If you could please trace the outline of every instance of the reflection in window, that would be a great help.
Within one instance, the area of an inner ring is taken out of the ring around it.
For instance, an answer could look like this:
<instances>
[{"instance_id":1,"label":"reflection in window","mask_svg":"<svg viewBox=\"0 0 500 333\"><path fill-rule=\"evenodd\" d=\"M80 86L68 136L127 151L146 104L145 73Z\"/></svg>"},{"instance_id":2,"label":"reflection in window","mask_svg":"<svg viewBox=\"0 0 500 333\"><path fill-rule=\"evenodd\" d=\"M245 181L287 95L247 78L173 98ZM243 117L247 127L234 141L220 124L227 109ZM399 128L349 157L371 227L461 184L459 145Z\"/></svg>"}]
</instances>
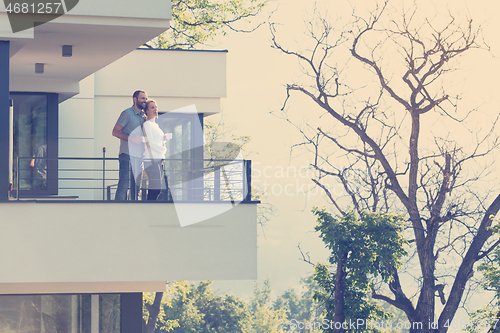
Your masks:
<instances>
[{"instance_id":1,"label":"reflection in window","mask_svg":"<svg viewBox=\"0 0 500 333\"><path fill-rule=\"evenodd\" d=\"M47 95L11 94L14 108L13 112L14 118L14 143L13 148L14 174L17 174L17 157L28 157L19 161L19 190L31 190L35 189L42 190L46 189L47 170L46 161L39 158L47 156Z\"/></svg>"},{"instance_id":2,"label":"reflection in window","mask_svg":"<svg viewBox=\"0 0 500 333\"><path fill-rule=\"evenodd\" d=\"M102 294L100 295L44 295L0 296L0 332L33 333L43 332L48 333L120 333L120 294Z\"/></svg>"},{"instance_id":3,"label":"reflection in window","mask_svg":"<svg viewBox=\"0 0 500 333\"><path fill-rule=\"evenodd\" d=\"M174 201L187 200L190 195L187 184L193 177L191 172L194 168L190 159L194 158L192 149L192 121L191 117L178 115L170 115L170 117L162 117L162 123L160 125L164 133L172 133L172 139L166 142L168 159L164 163L164 169L168 179L168 183Z\"/></svg>"}]
</instances>

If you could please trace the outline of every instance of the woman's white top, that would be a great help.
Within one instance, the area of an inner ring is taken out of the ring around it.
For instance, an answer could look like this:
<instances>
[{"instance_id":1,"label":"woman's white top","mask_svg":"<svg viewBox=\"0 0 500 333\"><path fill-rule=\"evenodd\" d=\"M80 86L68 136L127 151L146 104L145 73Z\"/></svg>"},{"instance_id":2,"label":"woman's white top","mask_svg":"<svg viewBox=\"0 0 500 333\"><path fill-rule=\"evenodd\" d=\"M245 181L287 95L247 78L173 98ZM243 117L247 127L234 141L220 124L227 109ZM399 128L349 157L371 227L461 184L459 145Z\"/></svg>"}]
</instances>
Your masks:
<instances>
[{"instance_id":1,"label":"woman's white top","mask_svg":"<svg viewBox=\"0 0 500 333\"><path fill-rule=\"evenodd\" d=\"M164 135L163 131L159 128L158 124L153 120L146 121L143 125L144 132L147 139L147 143L145 148L144 159L164 159L167 150L165 144Z\"/></svg>"}]
</instances>

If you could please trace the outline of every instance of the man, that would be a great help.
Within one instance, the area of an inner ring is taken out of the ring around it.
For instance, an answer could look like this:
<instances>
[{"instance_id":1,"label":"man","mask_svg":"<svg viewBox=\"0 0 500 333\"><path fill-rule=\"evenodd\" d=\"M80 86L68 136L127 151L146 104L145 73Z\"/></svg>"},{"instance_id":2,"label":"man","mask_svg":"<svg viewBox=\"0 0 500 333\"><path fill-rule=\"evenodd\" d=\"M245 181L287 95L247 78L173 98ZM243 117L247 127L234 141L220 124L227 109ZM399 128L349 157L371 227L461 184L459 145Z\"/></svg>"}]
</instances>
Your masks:
<instances>
[{"instance_id":1,"label":"man","mask_svg":"<svg viewBox=\"0 0 500 333\"><path fill-rule=\"evenodd\" d=\"M136 190L134 177L130 177L130 164L131 158L129 152L129 141L135 144L140 145L142 142L142 136L131 136L131 134L136 128L141 127L145 120L145 115L143 111L146 105L147 97L146 91L138 90L133 93L133 106L123 111L120 115L112 131L112 135L120 139L119 162L119 178L118 187L115 196L115 200L127 200L127 192L130 183L131 195L131 199L135 201L135 196L133 193L132 189ZM132 163L136 162L134 157L132 157Z\"/></svg>"}]
</instances>

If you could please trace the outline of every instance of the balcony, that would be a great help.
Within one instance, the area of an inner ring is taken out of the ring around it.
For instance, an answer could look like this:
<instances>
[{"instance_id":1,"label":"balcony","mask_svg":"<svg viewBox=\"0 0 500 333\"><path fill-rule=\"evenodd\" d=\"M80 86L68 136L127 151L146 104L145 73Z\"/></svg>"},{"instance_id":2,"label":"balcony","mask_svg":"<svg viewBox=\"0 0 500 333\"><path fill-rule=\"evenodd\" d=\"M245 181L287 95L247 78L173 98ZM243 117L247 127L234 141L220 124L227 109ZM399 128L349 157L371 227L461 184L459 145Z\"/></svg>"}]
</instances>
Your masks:
<instances>
[{"instance_id":1,"label":"balcony","mask_svg":"<svg viewBox=\"0 0 500 333\"><path fill-rule=\"evenodd\" d=\"M118 158L69 158L47 159L47 176L53 166L58 171L57 194L30 196L28 189L34 186L29 157L19 157L17 163L14 196L10 201L0 203L4 217L0 223L3 232L0 241L0 250L11 254L0 258L0 268L4 273L0 278L0 294L27 293L77 293L83 290L87 293L161 291L167 280L236 279L256 279L257 212L256 201L251 201L251 163L247 160L172 159L164 161L170 196L167 202L143 201L145 180L140 180L137 201L113 201L118 177ZM48 176L46 184L48 191L54 183Z\"/></svg>"}]
</instances>

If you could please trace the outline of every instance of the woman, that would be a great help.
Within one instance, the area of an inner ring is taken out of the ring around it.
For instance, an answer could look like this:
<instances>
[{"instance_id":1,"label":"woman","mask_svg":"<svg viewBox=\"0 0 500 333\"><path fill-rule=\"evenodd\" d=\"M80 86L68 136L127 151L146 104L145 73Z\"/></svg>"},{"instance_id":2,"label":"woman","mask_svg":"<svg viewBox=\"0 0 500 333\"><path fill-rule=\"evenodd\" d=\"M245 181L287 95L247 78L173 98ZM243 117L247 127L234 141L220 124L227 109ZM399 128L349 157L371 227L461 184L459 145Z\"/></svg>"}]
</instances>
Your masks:
<instances>
[{"instance_id":1,"label":"woman","mask_svg":"<svg viewBox=\"0 0 500 333\"><path fill-rule=\"evenodd\" d=\"M165 188L163 177L162 164L162 160L164 159L167 150L165 144L167 137L163 132L155 121L158 116L158 109L155 100L147 100L145 109L146 121L143 125L144 136L144 140L146 144L144 156L144 164L145 172L147 173L149 182L147 200L156 200L161 190Z\"/></svg>"}]
</instances>

